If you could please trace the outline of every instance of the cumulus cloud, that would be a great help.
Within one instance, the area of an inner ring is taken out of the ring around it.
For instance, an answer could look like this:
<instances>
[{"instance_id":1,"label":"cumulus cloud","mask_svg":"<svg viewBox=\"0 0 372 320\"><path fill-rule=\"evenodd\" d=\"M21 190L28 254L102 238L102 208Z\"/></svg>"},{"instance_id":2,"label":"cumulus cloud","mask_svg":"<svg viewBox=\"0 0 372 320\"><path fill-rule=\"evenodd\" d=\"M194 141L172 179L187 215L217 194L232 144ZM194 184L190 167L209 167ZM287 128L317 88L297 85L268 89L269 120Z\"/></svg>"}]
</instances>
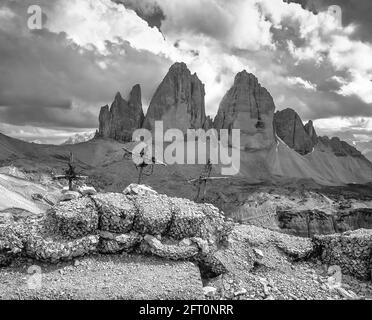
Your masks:
<instances>
[{"instance_id":1,"label":"cumulus cloud","mask_svg":"<svg viewBox=\"0 0 372 320\"><path fill-rule=\"evenodd\" d=\"M299 77L290 77L289 76L288 81L290 84L299 86L303 88L311 91L315 91L317 90L317 86L309 81L307 81Z\"/></svg>"},{"instance_id":2,"label":"cumulus cloud","mask_svg":"<svg viewBox=\"0 0 372 320\"><path fill-rule=\"evenodd\" d=\"M312 9L308 1L295 1L303 4L266 0L146 0L142 1L124 0L7 0L0 7L0 70L5 77L0 78L0 116L3 122L17 126L32 125L54 130L69 127L83 129L96 127L99 107L110 102L115 92L120 91L125 95L136 82L143 86L144 106L148 105L153 93L172 63L178 61L185 61L205 84L207 113L213 117L224 94L232 84L235 74L244 69L255 74L273 96L278 109L289 107L296 109L305 120L339 117L372 117L371 58L372 44L361 37L360 25L364 25L360 20L345 18L343 27L327 11L327 0L313 2ZM28 4L41 4L46 18L43 31L31 32L26 28L24 12ZM346 5L345 10L353 12L352 7Z\"/></svg>"},{"instance_id":3,"label":"cumulus cloud","mask_svg":"<svg viewBox=\"0 0 372 320\"><path fill-rule=\"evenodd\" d=\"M121 91L124 97L135 83L142 83L145 104L148 102L155 88L171 62L164 55L157 55L147 50L139 50L121 38L117 38L113 43L102 35L102 43L98 39L95 45L82 37L80 44L73 40L72 36L61 30L53 32L48 29L32 32L26 28L25 17L20 14L26 8L20 3L12 2L13 5L6 8L9 18L0 30L0 71L2 75L0 79L0 116L3 121L18 126L28 125L58 127L93 128L97 126L99 107L112 101L115 93ZM50 13L47 20L51 21L54 13ZM98 48L103 42L105 47Z\"/></svg>"}]
</instances>

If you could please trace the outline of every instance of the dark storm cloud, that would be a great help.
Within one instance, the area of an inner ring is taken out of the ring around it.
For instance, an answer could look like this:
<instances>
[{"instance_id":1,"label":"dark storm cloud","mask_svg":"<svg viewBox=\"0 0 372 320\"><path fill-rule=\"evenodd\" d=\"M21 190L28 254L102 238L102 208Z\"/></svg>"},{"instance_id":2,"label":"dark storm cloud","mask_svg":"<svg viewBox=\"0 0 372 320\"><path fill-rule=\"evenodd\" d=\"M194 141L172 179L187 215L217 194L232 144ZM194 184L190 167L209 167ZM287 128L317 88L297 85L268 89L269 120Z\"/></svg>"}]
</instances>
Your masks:
<instances>
[{"instance_id":1,"label":"dark storm cloud","mask_svg":"<svg viewBox=\"0 0 372 320\"><path fill-rule=\"evenodd\" d=\"M128 42L119 40L116 44L105 42L108 53L104 55L100 53L92 46L88 49L79 46L69 40L67 35L63 33L57 34L44 29L40 31L32 32L24 28L24 21L21 15L12 20L12 27L0 29L0 117L2 122L17 125L27 125L31 124L40 126L90 128L96 127L100 106L111 102L116 92L120 90L125 97L135 83L142 84L145 105L155 90L155 85L159 82L171 63L166 59L146 51L138 51L132 48Z\"/></svg>"},{"instance_id":2,"label":"dark storm cloud","mask_svg":"<svg viewBox=\"0 0 372 320\"><path fill-rule=\"evenodd\" d=\"M235 56L239 56L246 59L247 66L254 66L254 70L247 69L251 72L255 73L262 85L268 89L274 99L277 109L291 108L296 110L300 115L303 120L315 120L337 116L354 117L359 116L372 117L372 105L366 103L356 96L343 96L337 93L342 85L333 77L349 80L350 74L346 71L337 71L331 64L326 61L320 65L316 66L314 61L307 61L297 62L288 51L284 45L280 50L254 52L235 49L231 51ZM299 78L316 86L316 90L310 90L303 87L287 82L291 78Z\"/></svg>"},{"instance_id":3,"label":"dark storm cloud","mask_svg":"<svg viewBox=\"0 0 372 320\"><path fill-rule=\"evenodd\" d=\"M126 8L134 10L137 14L140 17L148 23L150 27L157 27L160 31L162 21L166 18L163 11L158 5L155 0L140 0L142 1L134 0L113 0L113 2L123 4Z\"/></svg>"},{"instance_id":4,"label":"dark storm cloud","mask_svg":"<svg viewBox=\"0 0 372 320\"><path fill-rule=\"evenodd\" d=\"M292 2L301 4L303 7L312 11L315 13L325 10L332 5L337 5L341 7L343 11L343 22L344 26L352 23L358 25L358 29L355 34L355 37L360 39L364 41L372 41L372 21L371 17L372 7L372 1L368 0L300 0L286 0L286 2Z\"/></svg>"},{"instance_id":5,"label":"dark storm cloud","mask_svg":"<svg viewBox=\"0 0 372 320\"><path fill-rule=\"evenodd\" d=\"M13 10L17 16L11 21L12 27L0 28L0 118L2 122L17 125L32 125L47 128L96 128L100 106L111 103L116 92L120 91L125 98L134 84L141 83L144 106L148 105L150 99L175 57L188 61L191 69L199 67L198 73L207 86L207 96L212 90L219 91L208 103L208 110L216 111L219 102L233 80L238 68L245 68L256 75L260 81L272 94L279 109L290 107L296 110L304 120L326 118L337 116L372 116L372 106L355 96L345 97L336 93L341 87L340 79L347 83L352 78L347 69L337 71L324 52L324 61L318 66L315 61L297 61L288 50L288 40L292 41L296 48L305 48L311 46L306 38L302 38L300 32L300 20L287 16L280 23L283 29L271 28L271 34L260 29L254 7L240 10L237 0L228 2L204 0L179 2L154 0L111 0L133 10L150 25L161 29L169 44L175 44L176 55L169 54L169 59L163 56L170 49L158 50L157 46L144 46L157 53L136 49L128 42L113 37L122 34L110 26L122 21L120 13L108 10L106 15L99 15L108 8L97 6L98 15L86 13L89 9L76 10L77 19L69 30L64 20L52 30L65 31L70 34L47 31L31 32L24 27L27 16L24 3L35 4L41 3L46 12L50 9L58 17L56 4L66 0L17 0L0 2ZM366 20L371 1L321 0L312 3L312 11L323 10L330 4L340 4L344 9L344 22L361 24L357 37L368 39L364 34L367 29L369 37L372 23ZM94 30L98 33L107 28L111 31L97 37L88 37L86 42L80 40L86 36L84 28L97 26L96 17L102 17L103 24ZM142 39L152 39L153 34L159 34L155 28L151 29L131 11L129 15L139 20L140 24L154 33L144 33ZM78 20L90 20L74 35L75 25L79 27ZM127 25L134 30L139 26L124 20L123 27ZM99 49L89 45L89 41L95 42ZM106 41L105 46L100 44L107 38L114 42ZM303 79L298 83L288 80ZM308 7L308 1L299 1ZM304 83L309 83L310 88L303 87ZM327 35L319 34L324 40ZM253 15L247 18L247 12Z\"/></svg>"}]
</instances>

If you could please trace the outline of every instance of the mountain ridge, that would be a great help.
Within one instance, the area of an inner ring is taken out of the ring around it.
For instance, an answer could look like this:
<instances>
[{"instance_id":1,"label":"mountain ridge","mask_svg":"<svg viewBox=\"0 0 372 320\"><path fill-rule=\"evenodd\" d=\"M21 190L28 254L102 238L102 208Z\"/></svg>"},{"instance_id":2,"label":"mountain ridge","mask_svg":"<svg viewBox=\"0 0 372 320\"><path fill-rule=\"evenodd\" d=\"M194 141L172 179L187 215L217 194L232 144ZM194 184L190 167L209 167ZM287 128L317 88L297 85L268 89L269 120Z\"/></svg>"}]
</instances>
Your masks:
<instances>
[{"instance_id":1,"label":"mountain ridge","mask_svg":"<svg viewBox=\"0 0 372 320\"><path fill-rule=\"evenodd\" d=\"M146 127L146 119L165 121L164 129L177 128L182 130L203 128L228 129L241 129L240 171L236 177L250 181L275 181L279 178L286 179L310 179L322 185L342 185L351 183L364 184L372 181L372 164L356 149L339 139L318 137L311 121L304 125L301 119L294 110L287 109L287 113L294 114L293 126L286 126L288 121L276 121L281 112L274 114L276 106L268 90L261 86L258 80L253 74L243 71L237 74L233 86L226 92L214 121L205 115L204 94L204 86L195 74L191 74L185 63L178 63L171 67L154 96L162 96L160 100L154 98L156 108L161 107L158 117L154 117L150 109L145 118L142 108L140 85L134 86L127 101L118 92L110 109L107 105L100 110L100 126L95 139L75 145L59 146L35 145L0 136L1 162L5 164L15 162L29 164L44 161L50 163L67 159L70 151L74 152L76 160L86 167L97 167L111 171L110 176L104 178L116 180L118 162L122 161L122 143L130 143L133 130ZM188 166L174 165L182 176L185 172L192 172L192 176L199 174ZM163 108L159 103L163 99L169 104ZM280 131L281 126L287 130L284 136ZM217 172L223 165L214 165ZM289 142L295 138L295 145ZM197 87L193 87L193 82L198 83ZM297 128L297 132L292 132L292 128ZM303 148L302 138L306 143Z\"/></svg>"}]
</instances>

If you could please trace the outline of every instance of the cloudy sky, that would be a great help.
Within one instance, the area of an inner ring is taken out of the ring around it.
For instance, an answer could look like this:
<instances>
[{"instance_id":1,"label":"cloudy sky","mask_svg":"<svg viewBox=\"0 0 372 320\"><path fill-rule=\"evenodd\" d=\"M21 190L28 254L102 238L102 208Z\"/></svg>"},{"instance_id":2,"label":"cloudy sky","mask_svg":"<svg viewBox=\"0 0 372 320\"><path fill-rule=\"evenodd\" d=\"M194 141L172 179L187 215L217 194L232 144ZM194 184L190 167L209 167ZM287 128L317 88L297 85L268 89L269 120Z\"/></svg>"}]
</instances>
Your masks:
<instances>
[{"instance_id":1,"label":"cloudy sky","mask_svg":"<svg viewBox=\"0 0 372 320\"><path fill-rule=\"evenodd\" d=\"M207 114L215 116L222 97L230 86L236 73L244 69L255 74L272 95L279 110L290 107L296 110L305 121L313 119L320 134L337 135L349 141L364 142L372 140L372 21L370 17L372 1L364 0L170 0L0 0L0 132L22 139L47 143L60 143L73 133L91 131L98 127L99 107L111 103L117 90L126 96L133 85L140 82L143 92L143 103L146 109L156 88L173 62L184 60L206 85ZM31 5L39 5L43 12L43 30L29 30L27 9ZM341 6L342 16L332 13L328 7L335 4Z\"/></svg>"}]
</instances>

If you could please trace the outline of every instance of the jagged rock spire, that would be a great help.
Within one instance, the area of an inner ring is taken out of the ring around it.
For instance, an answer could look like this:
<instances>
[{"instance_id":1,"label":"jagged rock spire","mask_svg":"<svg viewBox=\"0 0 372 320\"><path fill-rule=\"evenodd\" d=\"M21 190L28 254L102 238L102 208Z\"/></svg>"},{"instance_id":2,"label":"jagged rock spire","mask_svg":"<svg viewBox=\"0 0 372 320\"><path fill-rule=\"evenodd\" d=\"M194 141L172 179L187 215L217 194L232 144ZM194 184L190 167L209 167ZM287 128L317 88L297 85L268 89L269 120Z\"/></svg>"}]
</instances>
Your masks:
<instances>
[{"instance_id":1,"label":"jagged rock spire","mask_svg":"<svg viewBox=\"0 0 372 320\"><path fill-rule=\"evenodd\" d=\"M185 63L174 63L171 67L160 85L157 89L151 101L144 123L144 127L150 130L154 130L154 122L163 119L164 129L176 128L181 130L186 133L187 129L195 128L196 129L202 128L206 120L205 107L205 92L204 85L200 80L196 74L192 74Z\"/></svg>"},{"instance_id":2,"label":"jagged rock spire","mask_svg":"<svg viewBox=\"0 0 372 320\"><path fill-rule=\"evenodd\" d=\"M273 117L275 109L274 101L268 91L260 85L257 78L252 74L244 70L236 75L235 80L233 85L223 98L214 122L215 129L241 129L241 143L247 149L263 149L268 148L275 142L275 137L273 127Z\"/></svg>"},{"instance_id":3,"label":"jagged rock spire","mask_svg":"<svg viewBox=\"0 0 372 320\"><path fill-rule=\"evenodd\" d=\"M114 102L112 104L110 109L108 105L101 108L101 111L99 117L99 126L98 137L110 138L115 140L127 142L132 140L133 131L142 127L144 116L141 99L141 89L140 85L135 85L129 95L129 102L122 98L122 97L119 91L115 96Z\"/></svg>"}]
</instances>

